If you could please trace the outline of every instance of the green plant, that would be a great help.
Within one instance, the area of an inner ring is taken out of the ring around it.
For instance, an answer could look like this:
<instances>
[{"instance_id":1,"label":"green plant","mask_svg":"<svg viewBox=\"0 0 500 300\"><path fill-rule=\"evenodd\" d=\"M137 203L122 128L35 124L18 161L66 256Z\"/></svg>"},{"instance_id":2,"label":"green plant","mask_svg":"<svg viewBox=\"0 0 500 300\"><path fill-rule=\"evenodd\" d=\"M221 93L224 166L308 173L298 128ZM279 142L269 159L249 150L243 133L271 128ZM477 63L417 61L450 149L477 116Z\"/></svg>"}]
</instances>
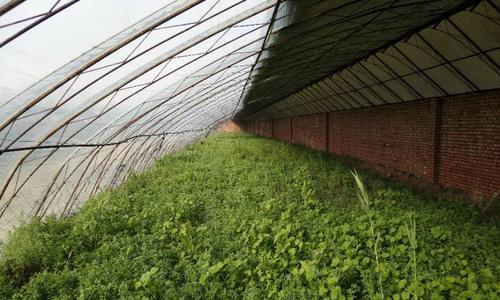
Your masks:
<instances>
[{"instance_id":1,"label":"green plant","mask_svg":"<svg viewBox=\"0 0 500 300\"><path fill-rule=\"evenodd\" d=\"M115 190L104 192L89 200L77 214L65 219L32 220L13 232L0 251L0 299L298 299L370 299L380 297L382 284L385 299L409 299L417 296L423 299L498 299L500 295L500 230L496 222L474 212L470 207L451 198L433 201L425 196L366 172L355 172L361 184L353 188L349 164L338 158L296 146L240 133L214 135L181 151L162 158L148 171L130 176L127 181Z\"/></svg>"},{"instance_id":2,"label":"green plant","mask_svg":"<svg viewBox=\"0 0 500 300\"><path fill-rule=\"evenodd\" d=\"M370 228L370 232L372 239L376 239L373 245L373 250L375 258L376 264L376 271L378 274L378 282L380 295L381 299L384 299L384 294L383 289L381 267L379 260L378 247L380 239L380 231L375 234L374 223L372 219L372 213L370 205L371 203L368 193L362 180L357 171L358 170L350 171L355 181L357 188L357 195L359 200L367 214L369 219Z\"/></svg>"},{"instance_id":3,"label":"green plant","mask_svg":"<svg viewBox=\"0 0 500 300\"><path fill-rule=\"evenodd\" d=\"M405 227L408 237L409 242L412 249L412 257L413 269L414 289L413 294L415 299L418 299L418 295L417 270L417 257L416 250L417 246L416 231L416 226L415 215L413 214L409 221L405 221Z\"/></svg>"}]
</instances>

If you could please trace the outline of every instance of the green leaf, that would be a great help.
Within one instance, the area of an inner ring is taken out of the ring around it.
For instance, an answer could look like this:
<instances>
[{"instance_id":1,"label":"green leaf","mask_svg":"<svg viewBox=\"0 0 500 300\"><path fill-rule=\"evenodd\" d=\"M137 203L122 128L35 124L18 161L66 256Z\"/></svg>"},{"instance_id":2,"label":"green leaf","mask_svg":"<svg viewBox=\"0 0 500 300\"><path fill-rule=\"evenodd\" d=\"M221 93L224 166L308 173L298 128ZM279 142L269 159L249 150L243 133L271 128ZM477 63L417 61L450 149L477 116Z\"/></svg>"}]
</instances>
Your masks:
<instances>
[{"instance_id":1,"label":"green leaf","mask_svg":"<svg viewBox=\"0 0 500 300\"><path fill-rule=\"evenodd\" d=\"M398 285L397 285L400 290L404 288L402 287L405 287L407 283L407 280L403 279L401 280L399 280Z\"/></svg>"},{"instance_id":2,"label":"green leaf","mask_svg":"<svg viewBox=\"0 0 500 300\"><path fill-rule=\"evenodd\" d=\"M340 258L336 257L332 259L331 266L335 267L339 265L340 261L341 261Z\"/></svg>"},{"instance_id":3,"label":"green leaf","mask_svg":"<svg viewBox=\"0 0 500 300\"><path fill-rule=\"evenodd\" d=\"M337 285L339 278L336 276L330 276L326 279L327 285L330 289Z\"/></svg>"},{"instance_id":4,"label":"green leaf","mask_svg":"<svg viewBox=\"0 0 500 300\"><path fill-rule=\"evenodd\" d=\"M307 281L311 282L314 277L315 277L316 267L310 262L306 261L302 261L300 262L301 266L301 270L300 270L305 276Z\"/></svg>"},{"instance_id":5,"label":"green leaf","mask_svg":"<svg viewBox=\"0 0 500 300\"><path fill-rule=\"evenodd\" d=\"M218 262L218 263L208 268L208 273L211 275L218 273L226 264L226 262Z\"/></svg>"}]
</instances>

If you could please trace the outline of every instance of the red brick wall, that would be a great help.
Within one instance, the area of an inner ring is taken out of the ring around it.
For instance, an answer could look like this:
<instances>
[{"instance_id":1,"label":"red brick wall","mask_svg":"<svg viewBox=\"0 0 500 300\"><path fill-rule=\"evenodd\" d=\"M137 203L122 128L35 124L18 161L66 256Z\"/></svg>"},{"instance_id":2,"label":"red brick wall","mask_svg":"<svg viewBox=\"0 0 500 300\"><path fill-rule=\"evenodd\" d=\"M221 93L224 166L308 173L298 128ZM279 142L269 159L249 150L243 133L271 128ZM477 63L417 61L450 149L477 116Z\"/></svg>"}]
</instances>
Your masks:
<instances>
[{"instance_id":1,"label":"red brick wall","mask_svg":"<svg viewBox=\"0 0 500 300\"><path fill-rule=\"evenodd\" d=\"M491 197L500 192L500 90L438 99L431 99L352 110L317 114L264 122L249 123L243 126L244 130L269 137L273 136L278 139L305 145L311 148L330 152L334 154L351 156L370 163L405 172L420 177L424 180L445 186L458 188L470 193Z\"/></svg>"},{"instance_id":2,"label":"red brick wall","mask_svg":"<svg viewBox=\"0 0 500 300\"><path fill-rule=\"evenodd\" d=\"M389 168L410 173L428 180L432 182L434 174L434 150L436 107L436 99L423 101L372 107L349 111L331 112L329 117L330 123L330 129L329 148L331 153L342 155L346 155L375 164L379 164Z\"/></svg>"},{"instance_id":3,"label":"red brick wall","mask_svg":"<svg viewBox=\"0 0 500 300\"><path fill-rule=\"evenodd\" d=\"M261 121L253 123L253 125L254 127L252 132L262 136L269 137L273 137L272 131L273 132L272 120L268 120L270 121Z\"/></svg>"},{"instance_id":4,"label":"red brick wall","mask_svg":"<svg viewBox=\"0 0 500 300\"><path fill-rule=\"evenodd\" d=\"M440 141L438 182L443 185L456 187L482 195L490 196L496 192L500 192L500 93L486 93L473 96L463 96L444 99L442 105L441 137Z\"/></svg>"},{"instance_id":5,"label":"red brick wall","mask_svg":"<svg viewBox=\"0 0 500 300\"><path fill-rule=\"evenodd\" d=\"M272 138L273 137L273 133L274 129L273 126L273 121L271 120L266 120L268 121L264 121L264 136Z\"/></svg>"},{"instance_id":6,"label":"red brick wall","mask_svg":"<svg viewBox=\"0 0 500 300\"><path fill-rule=\"evenodd\" d=\"M277 119L273 120L274 134L274 138L275 138L281 141L287 142L291 142L292 138L291 133L291 119L289 118L285 118L283 119Z\"/></svg>"},{"instance_id":7,"label":"red brick wall","mask_svg":"<svg viewBox=\"0 0 500 300\"><path fill-rule=\"evenodd\" d=\"M292 121L292 142L295 143L305 145L309 147L314 149L326 151L327 147L327 113L321 113L320 114L316 114L304 116L294 117Z\"/></svg>"}]
</instances>

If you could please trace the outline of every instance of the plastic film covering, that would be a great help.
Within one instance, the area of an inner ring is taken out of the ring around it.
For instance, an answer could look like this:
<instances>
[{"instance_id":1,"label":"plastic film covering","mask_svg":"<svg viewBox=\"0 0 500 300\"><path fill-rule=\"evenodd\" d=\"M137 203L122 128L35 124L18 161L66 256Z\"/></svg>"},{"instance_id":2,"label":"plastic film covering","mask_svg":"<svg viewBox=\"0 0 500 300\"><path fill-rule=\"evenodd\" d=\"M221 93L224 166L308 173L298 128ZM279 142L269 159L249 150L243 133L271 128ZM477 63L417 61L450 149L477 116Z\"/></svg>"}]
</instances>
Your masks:
<instances>
[{"instance_id":1,"label":"plastic film covering","mask_svg":"<svg viewBox=\"0 0 500 300\"><path fill-rule=\"evenodd\" d=\"M33 78L34 82L13 97L2 97L0 104L0 238L5 236L9 229L29 217L50 215L65 216L72 214L91 196L106 188L115 188L132 172L139 172L148 168L158 157L177 150L204 137L221 124L232 117L239 107L244 88L261 50L275 10L276 0L244 1L216 1L160 1L163 5L138 21L45 76ZM22 43L39 34L35 28L6 44L1 50L20 47ZM36 26L42 27L79 8L80 3ZM15 16L14 11L23 7L13 5L8 15ZM4 24L17 23L12 18ZM9 33L2 35L0 36L9 40ZM10 30L15 36L18 31ZM21 14L21 20L28 18Z\"/></svg>"},{"instance_id":2,"label":"plastic film covering","mask_svg":"<svg viewBox=\"0 0 500 300\"><path fill-rule=\"evenodd\" d=\"M499 72L499 0L435 0L431 1L381 0L303 1L281 0L227 0L143 1L125 0L108 1L90 0L0 0L0 177L0 239L15 225L32 216L44 217L51 214L63 217L73 214L90 197L105 189L116 187L132 173L147 169L161 156L179 149L202 138L228 119L266 119L325 111L339 110L498 88L500 84Z\"/></svg>"}]
</instances>

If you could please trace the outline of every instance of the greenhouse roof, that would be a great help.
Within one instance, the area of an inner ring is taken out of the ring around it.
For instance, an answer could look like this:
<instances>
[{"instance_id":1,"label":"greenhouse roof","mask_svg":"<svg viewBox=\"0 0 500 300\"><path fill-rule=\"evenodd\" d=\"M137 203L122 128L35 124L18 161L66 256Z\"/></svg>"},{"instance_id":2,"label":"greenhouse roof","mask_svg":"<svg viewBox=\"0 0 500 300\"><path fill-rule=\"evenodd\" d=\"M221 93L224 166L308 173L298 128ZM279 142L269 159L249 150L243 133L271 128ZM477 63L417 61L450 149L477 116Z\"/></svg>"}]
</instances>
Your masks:
<instances>
[{"instance_id":1,"label":"greenhouse roof","mask_svg":"<svg viewBox=\"0 0 500 300\"><path fill-rule=\"evenodd\" d=\"M447 0L418 1L354 0L330 1L222 0L149 1L140 3L130 0L113 3L94 0L66 0L42 1L0 0L0 57L2 82L0 88L0 229L8 227L21 216L56 214L67 215L104 187L114 187L122 181L131 170L139 171L148 167L156 158L201 138L228 119L265 119L377 105L500 88L500 0L467 1Z\"/></svg>"}]
</instances>

